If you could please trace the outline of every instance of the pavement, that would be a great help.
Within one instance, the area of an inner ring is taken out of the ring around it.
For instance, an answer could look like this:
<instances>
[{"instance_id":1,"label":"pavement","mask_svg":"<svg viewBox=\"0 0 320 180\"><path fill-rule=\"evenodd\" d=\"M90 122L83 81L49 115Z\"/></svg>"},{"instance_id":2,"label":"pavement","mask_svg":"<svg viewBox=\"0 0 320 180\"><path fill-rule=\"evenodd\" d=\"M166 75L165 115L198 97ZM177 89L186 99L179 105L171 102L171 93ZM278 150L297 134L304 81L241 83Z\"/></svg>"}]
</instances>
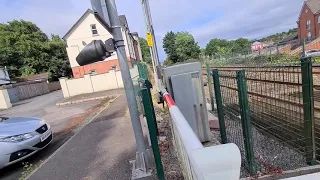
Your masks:
<instances>
[{"instance_id":1,"label":"pavement","mask_svg":"<svg viewBox=\"0 0 320 180\"><path fill-rule=\"evenodd\" d=\"M301 176L294 177L285 179L286 180L319 180L320 178L320 173L312 173L314 174L309 174Z\"/></svg>"},{"instance_id":2,"label":"pavement","mask_svg":"<svg viewBox=\"0 0 320 180\"><path fill-rule=\"evenodd\" d=\"M104 99L108 98L112 96L117 96L118 94L122 94L124 93L124 89L113 89L115 90L110 90L97 92L85 94L78 95L63 99L56 104L57 105L64 105L80 103L90 101Z\"/></svg>"},{"instance_id":3,"label":"pavement","mask_svg":"<svg viewBox=\"0 0 320 180\"><path fill-rule=\"evenodd\" d=\"M84 127L63 146L35 172L29 178L29 180L83 180L110 180L108 179L122 180L131 179L132 170L131 169L132 165L128 162L135 159L135 153L136 149L134 136L132 127L128 113L126 99L124 94L122 94L94 119ZM146 179L155 179L153 176Z\"/></svg>"},{"instance_id":4,"label":"pavement","mask_svg":"<svg viewBox=\"0 0 320 180\"><path fill-rule=\"evenodd\" d=\"M54 91L54 92L40 96L36 97L13 104L13 107L9 109L0 111L0 116L16 117L23 116L40 117L44 119L51 125L54 137L53 141L43 150L28 158L23 162L29 162L30 164L37 165L51 155L55 151L73 135L76 128L92 115L101 107L101 103L102 103L108 100L103 101L99 100L70 105L60 106L56 106L56 103L61 101L64 99L63 96L62 91ZM0 170L0 180L6 180L19 179L23 170L23 166L21 162L13 165Z\"/></svg>"}]
</instances>

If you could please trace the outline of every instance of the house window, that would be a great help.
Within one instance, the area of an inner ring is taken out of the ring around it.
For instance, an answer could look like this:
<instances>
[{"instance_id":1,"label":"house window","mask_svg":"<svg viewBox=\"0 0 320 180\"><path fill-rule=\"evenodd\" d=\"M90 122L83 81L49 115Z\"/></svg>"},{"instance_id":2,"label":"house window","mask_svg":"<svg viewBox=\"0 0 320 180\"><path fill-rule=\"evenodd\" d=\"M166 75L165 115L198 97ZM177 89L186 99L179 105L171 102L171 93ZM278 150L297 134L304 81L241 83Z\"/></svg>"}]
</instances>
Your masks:
<instances>
[{"instance_id":1,"label":"house window","mask_svg":"<svg viewBox=\"0 0 320 180\"><path fill-rule=\"evenodd\" d=\"M96 69L91 69L89 73L90 74L97 74L96 71Z\"/></svg>"},{"instance_id":2,"label":"house window","mask_svg":"<svg viewBox=\"0 0 320 180\"><path fill-rule=\"evenodd\" d=\"M320 15L318 18L318 23L320 23Z\"/></svg>"},{"instance_id":3,"label":"house window","mask_svg":"<svg viewBox=\"0 0 320 180\"><path fill-rule=\"evenodd\" d=\"M110 70L116 70L117 68L116 64L115 66L111 66Z\"/></svg>"},{"instance_id":4,"label":"house window","mask_svg":"<svg viewBox=\"0 0 320 180\"><path fill-rule=\"evenodd\" d=\"M308 9L307 10L306 8L305 13L308 13Z\"/></svg>"},{"instance_id":5,"label":"house window","mask_svg":"<svg viewBox=\"0 0 320 180\"><path fill-rule=\"evenodd\" d=\"M307 29L310 29L311 27L311 21L309 19L307 22Z\"/></svg>"},{"instance_id":6,"label":"house window","mask_svg":"<svg viewBox=\"0 0 320 180\"><path fill-rule=\"evenodd\" d=\"M308 32L307 37L307 41L311 41L312 38L311 33L312 32Z\"/></svg>"},{"instance_id":7,"label":"house window","mask_svg":"<svg viewBox=\"0 0 320 180\"><path fill-rule=\"evenodd\" d=\"M96 24L91 24L91 30L93 35L98 35L98 30L97 32Z\"/></svg>"}]
</instances>

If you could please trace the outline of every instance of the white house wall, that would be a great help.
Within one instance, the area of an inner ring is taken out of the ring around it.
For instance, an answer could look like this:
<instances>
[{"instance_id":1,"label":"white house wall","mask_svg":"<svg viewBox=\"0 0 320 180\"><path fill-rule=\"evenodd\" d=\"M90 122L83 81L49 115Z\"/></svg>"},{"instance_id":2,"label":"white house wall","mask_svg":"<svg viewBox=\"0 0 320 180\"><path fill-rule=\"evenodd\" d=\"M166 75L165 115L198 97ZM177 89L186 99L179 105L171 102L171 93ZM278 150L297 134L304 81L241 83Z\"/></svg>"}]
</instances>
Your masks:
<instances>
[{"instance_id":1,"label":"white house wall","mask_svg":"<svg viewBox=\"0 0 320 180\"><path fill-rule=\"evenodd\" d=\"M79 53L85 46L83 43L88 44L92 41L95 40L100 40L104 41L110 38L112 38L112 36L96 19L92 13L88 13L82 20L78 25L78 26L73 29L73 31L68 34L69 35L65 37L68 47L67 48L68 57L70 62L71 67L76 67L80 65L76 62L76 58ZM133 46L128 45L133 42L128 43L128 39L129 41L131 40L128 36L128 32L126 32L122 31L123 34L127 57L130 58L128 57L134 58L134 53ZM91 29L91 24L95 24L98 32L98 35L93 35ZM111 57L105 59L105 61L111 60L118 59L118 58L115 52Z\"/></svg>"}]
</instances>

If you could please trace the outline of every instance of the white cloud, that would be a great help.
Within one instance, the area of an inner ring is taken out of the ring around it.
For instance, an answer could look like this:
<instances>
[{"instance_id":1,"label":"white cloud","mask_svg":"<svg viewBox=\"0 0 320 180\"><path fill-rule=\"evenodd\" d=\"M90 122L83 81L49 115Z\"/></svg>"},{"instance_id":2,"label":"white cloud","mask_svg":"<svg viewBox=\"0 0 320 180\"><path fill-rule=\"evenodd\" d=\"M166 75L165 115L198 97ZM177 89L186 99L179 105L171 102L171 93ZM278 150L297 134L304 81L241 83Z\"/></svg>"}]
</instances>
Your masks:
<instances>
[{"instance_id":1,"label":"white cloud","mask_svg":"<svg viewBox=\"0 0 320 180\"><path fill-rule=\"evenodd\" d=\"M240 37L255 38L259 38L273 33L285 31L296 26L296 21L304 0L226 0L222 1L214 0L149 0L151 8L156 37L161 60L166 59L162 47L162 39L167 31L190 31L203 48L209 40L216 37L219 38L234 39ZM85 11L90 5L90 0L28 0L26 4L18 0L2 0L0 3L0 22L6 22L15 19L22 19L29 20L35 23L44 31L49 35L52 33L63 36ZM141 0L116 0L119 14L126 14L131 31L135 31L144 38L146 29L142 13Z\"/></svg>"}]
</instances>

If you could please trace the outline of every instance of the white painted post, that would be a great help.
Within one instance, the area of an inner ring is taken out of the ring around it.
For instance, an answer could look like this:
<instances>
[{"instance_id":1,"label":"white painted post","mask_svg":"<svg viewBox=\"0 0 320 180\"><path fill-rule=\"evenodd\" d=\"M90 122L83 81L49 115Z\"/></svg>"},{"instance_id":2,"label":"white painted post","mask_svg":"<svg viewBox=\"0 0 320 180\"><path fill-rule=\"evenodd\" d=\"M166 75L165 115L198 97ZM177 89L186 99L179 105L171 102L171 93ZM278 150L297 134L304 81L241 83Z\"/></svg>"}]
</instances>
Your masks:
<instances>
[{"instance_id":1,"label":"white painted post","mask_svg":"<svg viewBox=\"0 0 320 180\"><path fill-rule=\"evenodd\" d=\"M67 83L66 80L67 82L67 78L60 78L59 80L60 84L63 94L64 98L66 98L70 97L70 95Z\"/></svg>"},{"instance_id":2,"label":"white painted post","mask_svg":"<svg viewBox=\"0 0 320 180\"><path fill-rule=\"evenodd\" d=\"M10 101L9 95L7 89L1 89L0 92L0 109L7 109L12 107L12 105Z\"/></svg>"}]
</instances>

